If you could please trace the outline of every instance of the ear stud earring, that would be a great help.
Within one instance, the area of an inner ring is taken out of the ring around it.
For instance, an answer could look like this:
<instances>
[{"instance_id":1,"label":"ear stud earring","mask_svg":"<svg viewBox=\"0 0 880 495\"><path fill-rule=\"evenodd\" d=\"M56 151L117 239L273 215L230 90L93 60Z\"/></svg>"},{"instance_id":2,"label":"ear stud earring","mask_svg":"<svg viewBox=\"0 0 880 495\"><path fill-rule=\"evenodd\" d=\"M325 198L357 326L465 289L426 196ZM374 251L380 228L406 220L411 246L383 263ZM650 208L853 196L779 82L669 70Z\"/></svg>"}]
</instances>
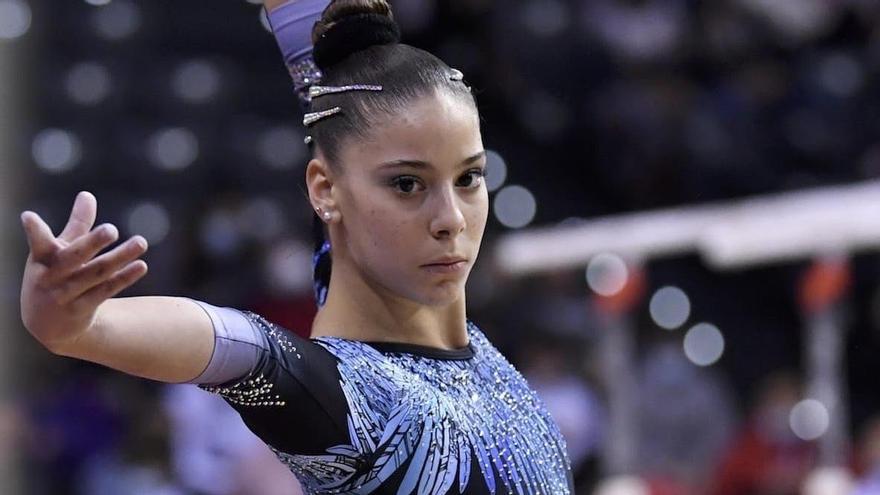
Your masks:
<instances>
[{"instance_id":1,"label":"ear stud earring","mask_svg":"<svg viewBox=\"0 0 880 495\"><path fill-rule=\"evenodd\" d=\"M321 207L319 207L315 209L319 215L320 216L325 220L330 220L330 219L332 215L329 211L323 211Z\"/></svg>"}]
</instances>

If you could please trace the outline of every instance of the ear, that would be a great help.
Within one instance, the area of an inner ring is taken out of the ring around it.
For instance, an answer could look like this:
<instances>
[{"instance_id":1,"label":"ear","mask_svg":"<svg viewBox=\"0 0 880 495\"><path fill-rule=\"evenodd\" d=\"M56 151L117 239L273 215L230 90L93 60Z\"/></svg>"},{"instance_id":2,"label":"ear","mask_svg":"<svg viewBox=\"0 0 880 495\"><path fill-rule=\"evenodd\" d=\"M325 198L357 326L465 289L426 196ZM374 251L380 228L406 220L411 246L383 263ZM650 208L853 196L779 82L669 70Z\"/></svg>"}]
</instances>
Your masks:
<instances>
[{"instance_id":1,"label":"ear","mask_svg":"<svg viewBox=\"0 0 880 495\"><path fill-rule=\"evenodd\" d=\"M306 170L306 184L309 196L313 209L321 208L321 212L335 212L337 204L333 196L333 191L334 179L332 171L326 161L320 157L314 157L308 164Z\"/></svg>"}]
</instances>

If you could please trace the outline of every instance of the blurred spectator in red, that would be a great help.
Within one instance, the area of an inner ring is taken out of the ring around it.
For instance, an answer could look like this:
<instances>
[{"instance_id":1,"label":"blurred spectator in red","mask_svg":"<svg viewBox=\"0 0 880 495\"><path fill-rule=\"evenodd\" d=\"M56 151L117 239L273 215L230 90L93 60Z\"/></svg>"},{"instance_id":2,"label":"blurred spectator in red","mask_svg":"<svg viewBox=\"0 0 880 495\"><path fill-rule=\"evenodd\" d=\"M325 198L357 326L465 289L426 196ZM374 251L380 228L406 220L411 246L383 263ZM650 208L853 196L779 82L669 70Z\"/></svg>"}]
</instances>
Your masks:
<instances>
[{"instance_id":1,"label":"blurred spectator in red","mask_svg":"<svg viewBox=\"0 0 880 495\"><path fill-rule=\"evenodd\" d=\"M761 384L758 396L744 429L738 434L721 462L710 494L715 495L797 495L806 476L814 466L817 456L816 445L802 440L795 436L789 425L790 412L801 398L801 387L794 375L780 372L772 374Z\"/></svg>"}]
</instances>

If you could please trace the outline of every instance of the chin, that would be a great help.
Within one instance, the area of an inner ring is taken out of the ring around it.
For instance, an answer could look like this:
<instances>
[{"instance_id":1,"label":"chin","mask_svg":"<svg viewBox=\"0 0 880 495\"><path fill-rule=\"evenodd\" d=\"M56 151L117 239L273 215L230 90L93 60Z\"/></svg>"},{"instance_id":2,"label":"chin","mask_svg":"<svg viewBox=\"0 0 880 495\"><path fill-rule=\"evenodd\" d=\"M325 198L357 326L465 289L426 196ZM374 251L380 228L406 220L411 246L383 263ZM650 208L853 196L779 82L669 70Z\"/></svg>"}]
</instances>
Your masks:
<instances>
[{"instance_id":1,"label":"chin","mask_svg":"<svg viewBox=\"0 0 880 495\"><path fill-rule=\"evenodd\" d=\"M442 307L452 305L464 297L464 288L458 284L449 283L434 287L414 293L411 298L420 304L433 307Z\"/></svg>"}]
</instances>

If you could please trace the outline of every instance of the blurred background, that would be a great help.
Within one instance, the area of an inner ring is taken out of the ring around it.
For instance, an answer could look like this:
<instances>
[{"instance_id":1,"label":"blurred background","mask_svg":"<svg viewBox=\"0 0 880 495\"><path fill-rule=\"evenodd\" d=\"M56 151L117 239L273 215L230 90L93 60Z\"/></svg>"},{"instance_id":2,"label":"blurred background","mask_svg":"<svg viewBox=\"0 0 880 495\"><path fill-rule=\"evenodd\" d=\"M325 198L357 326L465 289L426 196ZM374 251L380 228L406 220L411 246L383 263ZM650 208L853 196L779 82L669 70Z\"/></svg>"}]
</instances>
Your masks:
<instances>
[{"instance_id":1,"label":"blurred background","mask_svg":"<svg viewBox=\"0 0 880 495\"><path fill-rule=\"evenodd\" d=\"M700 205L735 205L748 198L835 186L821 201L789 200L803 230L845 190L878 184L880 170L880 4L872 0L392 0L406 42L430 50L464 73L477 95L488 150L491 212L480 260L469 281L469 315L528 378L564 431L580 493L678 495L880 494L880 264L877 235L856 245L818 225L810 238L833 238L833 249L811 250L760 262L712 263L691 242L675 251L590 252L581 262L557 264L553 246L535 252L548 263L517 272L497 248L514 234L572 232L587 235L602 221L641 218L640 212L669 209L672 225ZM60 233L78 190L89 190L98 197L98 221L117 224L123 239L138 233L148 239L150 274L123 295L180 295L254 311L305 336L315 311L311 293L311 214L302 185L307 157L298 104L260 7L251 1L91 0L0 0L0 183L4 329L0 353L0 488L3 494L261 495L298 493L295 482L220 400L191 386L165 386L49 354L29 337L18 316L20 282L27 246L17 215L26 208L38 212ZM771 248L778 242L773 209L758 209Z\"/></svg>"}]
</instances>

